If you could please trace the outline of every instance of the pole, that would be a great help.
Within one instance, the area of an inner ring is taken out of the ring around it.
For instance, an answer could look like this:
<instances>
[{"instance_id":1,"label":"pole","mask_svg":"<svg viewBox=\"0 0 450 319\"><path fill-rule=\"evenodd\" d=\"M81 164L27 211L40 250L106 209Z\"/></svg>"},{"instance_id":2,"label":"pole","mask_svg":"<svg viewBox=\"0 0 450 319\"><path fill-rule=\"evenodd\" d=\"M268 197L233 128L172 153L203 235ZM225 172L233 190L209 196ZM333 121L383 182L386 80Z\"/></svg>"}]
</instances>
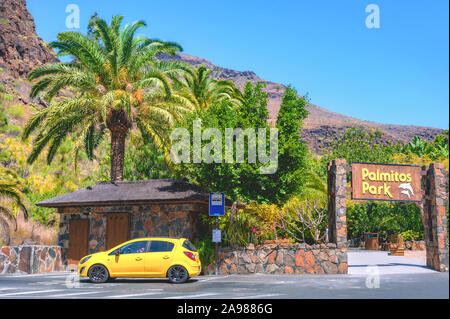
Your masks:
<instances>
[{"instance_id":1,"label":"pole","mask_svg":"<svg viewBox=\"0 0 450 319\"><path fill-rule=\"evenodd\" d=\"M215 275L218 275L218 242L216 242L215 245ZM218 218L216 215L216 229L218 229Z\"/></svg>"}]
</instances>

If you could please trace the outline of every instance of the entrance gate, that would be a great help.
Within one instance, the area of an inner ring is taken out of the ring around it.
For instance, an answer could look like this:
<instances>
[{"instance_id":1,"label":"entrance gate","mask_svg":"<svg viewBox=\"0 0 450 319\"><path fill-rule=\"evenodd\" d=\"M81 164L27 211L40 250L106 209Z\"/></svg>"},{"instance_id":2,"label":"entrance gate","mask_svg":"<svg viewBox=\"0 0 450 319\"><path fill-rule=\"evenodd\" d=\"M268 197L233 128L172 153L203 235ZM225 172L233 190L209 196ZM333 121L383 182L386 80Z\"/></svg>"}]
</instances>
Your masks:
<instances>
[{"instance_id":1,"label":"entrance gate","mask_svg":"<svg viewBox=\"0 0 450 319\"><path fill-rule=\"evenodd\" d=\"M384 172L373 173L370 178L366 173L367 180L373 180L375 185L365 185L364 189L368 197L364 198L357 198L358 200L365 199L371 200L380 193L390 193L386 200L405 201L415 201L420 208L424 229L424 238L426 246L426 263L428 267L441 272L448 271L449 259L447 237L447 227L445 201L446 184L444 166L440 163L435 163L421 167L418 175L420 180L420 189L415 192L410 190L407 184L411 184L415 182L407 177L407 173L402 173L402 179L391 169L393 175L380 175ZM328 235L329 241L336 244L338 248L344 248L347 244L346 205L346 197L348 192L353 192L353 188L361 196L361 189L356 190L355 186L362 187L358 183L347 189L347 172L351 172L352 168L348 167L344 159L336 159L328 164ZM403 196L408 195L408 199L399 197L388 189L389 182L395 182L400 184L396 191ZM412 166L398 165L391 168L397 167L401 171L410 167L419 168ZM380 180L384 180L383 186L377 186ZM357 163L369 166L374 164ZM371 194L368 189L372 190Z\"/></svg>"}]
</instances>

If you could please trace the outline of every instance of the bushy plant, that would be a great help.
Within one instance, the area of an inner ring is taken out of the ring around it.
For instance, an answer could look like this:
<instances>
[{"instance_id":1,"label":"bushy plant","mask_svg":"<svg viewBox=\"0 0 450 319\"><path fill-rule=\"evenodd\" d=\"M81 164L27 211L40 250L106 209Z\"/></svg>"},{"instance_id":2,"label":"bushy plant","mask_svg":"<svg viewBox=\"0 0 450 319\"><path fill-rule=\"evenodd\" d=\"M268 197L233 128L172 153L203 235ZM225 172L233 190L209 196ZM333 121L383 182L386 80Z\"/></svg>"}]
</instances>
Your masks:
<instances>
[{"instance_id":1,"label":"bushy plant","mask_svg":"<svg viewBox=\"0 0 450 319\"><path fill-rule=\"evenodd\" d=\"M418 240L420 237L420 233L412 230L407 230L402 232L398 235L401 235L403 237L404 241L409 241Z\"/></svg>"},{"instance_id":2,"label":"bushy plant","mask_svg":"<svg viewBox=\"0 0 450 319\"><path fill-rule=\"evenodd\" d=\"M297 242L318 243L324 240L326 232L326 228L328 217L327 205L326 200L320 197L312 197L308 198L302 197L295 197L286 203L283 207L283 216L280 221L279 228L284 231L293 239Z\"/></svg>"},{"instance_id":3,"label":"bushy plant","mask_svg":"<svg viewBox=\"0 0 450 319\"><path fill-rule=\"evenodd\" d=\"M207 266L214 263L215 261L215 244L213 243L211 237L207 238L196 239L192 242L197 249L202 266L202 270L204 271Z\"/></svg>"},{"instance_id":4,"label":"bushy plant","mask_svg":"<svg viewBox=\"0 0 450 319\"><path fill-rule=\"evenodd\" d=\"M347 211L347 224L348 238L358 241L363 241L365 232L378 233L381 242L387 241L389 235L397 235L403 232L409 231L418 234L417 239L423 239L423 225L420 213L420 209L417 205L409 203L404 203L382 202L371 201L364 203L355 203L348 200Z\"/></svg>"}]
</instances>

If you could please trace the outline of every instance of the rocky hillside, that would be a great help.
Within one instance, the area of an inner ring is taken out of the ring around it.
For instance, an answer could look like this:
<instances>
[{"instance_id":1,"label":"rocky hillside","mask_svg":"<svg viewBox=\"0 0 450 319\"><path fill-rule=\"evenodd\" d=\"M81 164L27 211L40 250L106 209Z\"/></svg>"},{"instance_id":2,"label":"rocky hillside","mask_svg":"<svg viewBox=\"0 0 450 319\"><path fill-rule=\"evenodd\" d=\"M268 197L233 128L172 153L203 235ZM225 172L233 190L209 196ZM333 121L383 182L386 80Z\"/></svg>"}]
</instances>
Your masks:
<instances>
[{"instance_id":1,"label":"rocky hillside","mask_svg":"<svg viewBox=\"0 0 450 319\"><path fill-rule=\"evenodd\" d=\"M26 0L1 0L0 5L0 84L20 102L27 104L31 103L28 97L30 85L25 79L27 73L36 66L57 60L52 50L48 49L46 45L36 33L34 21L26 7ZM358 127L368 129L373 129L377 128L383 131L385 141L402 142L407 142L412 139L415 134L430 141L436 135L442 133L441 129L425 127L379 124L350 117L327 110L311 103L308 107L310 112L301 134L304 140L309 143L309 147L318 153L327 145L330 138L342 134L348 127ZM239 88L243 88L246 81L257 82L264 82L269 96L268 110L271 122L275 120L278 112L285 87L284 85L268 81L260 78L253 71L237 71L216 66L206 59L196 57L185 54L180 54L171 59L183 60L193 65L202 65L219 70L215 76L234 81Z\"/></svg>"},{"instance_id":2,"label":"rocky hillside","mask_svg":"<svg viewBox=\"0 0 450 319\"><path fill-rule=\"evenodd\" d=\"M330 138L343 134L345 130L351 127L358 127L364 129L381 130L384 134L384 142L393 141L395 144L398 140L404 143L409 141L416 135L422 138L430 141L437 135L442 133L443 129L406 125L395 125L383 124L360 120L352 117L330 111L314 104L309 104L308 109L310 113L304 124L304 127L301 133L304 141L308 142L310 148L319 154L329 144ZM268 81L260 78L253 71L239 71L218 67L206 59L192 56L185 54L178 54L175 58L165 57L167 59L174 59L184 61L196 66L203 64L207 67L213 69L217 69L216 77L231 80L240 88L242 89L247 81L265 83L269 98L268 106L270 121L274 121L278 113L285 86L281 84Z\"/></svg>"},{"instance_id":3,"label":"rocky hillside","mask_svg":"<svg viewBox=\"0 0 450 319\"><path fill-rule=\"evenodd\" d=\"M8 71L8 73L14 77L23 77L36 66L49 62L56 61L56 58L51 50L47 49L46 44L36 35L34 20L26 8L26 0L1 0L0 5L0 67Z\"/></svg>"}]
</instances>

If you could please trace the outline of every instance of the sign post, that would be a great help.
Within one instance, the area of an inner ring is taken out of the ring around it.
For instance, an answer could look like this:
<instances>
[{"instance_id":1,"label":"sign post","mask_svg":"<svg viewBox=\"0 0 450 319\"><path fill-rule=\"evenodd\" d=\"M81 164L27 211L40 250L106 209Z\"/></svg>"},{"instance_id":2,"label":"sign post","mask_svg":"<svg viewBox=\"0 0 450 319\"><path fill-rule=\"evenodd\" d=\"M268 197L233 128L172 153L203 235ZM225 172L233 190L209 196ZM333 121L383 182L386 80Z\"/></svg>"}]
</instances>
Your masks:
<instances>
[{"instance_id":1,"label":"sign post","mask_svg":"<svg viewBox=\"0 0 450 319\"><path fill-rule=\"evenodd\" d=\"M221 242L221 232L219 228L218 221L218 216L224 216L225 212L225 198L224 193L210 193L209 198L209 216L214 216L216 219L216 227L213 231L213 237L212 241L215 243L215 275L219 274L218 273L218 243Z\"/></svg>"}]
</instances>

